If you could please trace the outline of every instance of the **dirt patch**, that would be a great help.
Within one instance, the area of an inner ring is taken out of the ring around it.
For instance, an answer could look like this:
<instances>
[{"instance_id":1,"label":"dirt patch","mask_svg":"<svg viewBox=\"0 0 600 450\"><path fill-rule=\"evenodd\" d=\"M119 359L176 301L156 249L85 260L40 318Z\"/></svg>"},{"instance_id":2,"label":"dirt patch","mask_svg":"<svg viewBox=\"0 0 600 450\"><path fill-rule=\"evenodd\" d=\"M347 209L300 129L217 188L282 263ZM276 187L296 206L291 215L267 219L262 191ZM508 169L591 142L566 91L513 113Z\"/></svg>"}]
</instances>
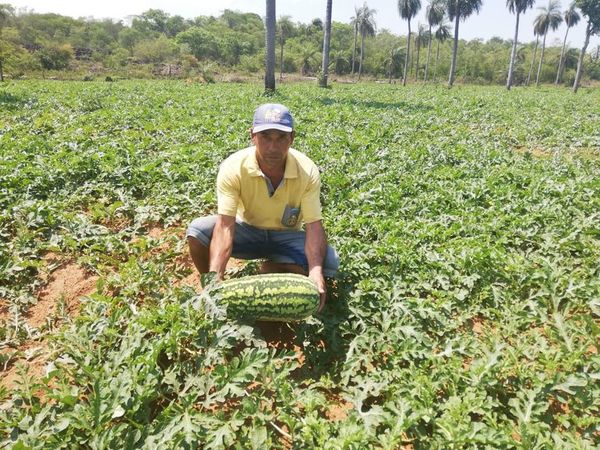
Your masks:
<instances>
[{"instance_id":1,"label":"dirt patch","mask_svg":"<svg viewBox=\"0 0 600 450\"><path fill-rule=\"evenodd\" d=\"M5 298L0 298L0 321L5 321L9 320L10 317L9 304L8 300L4 299Z\"/></svg>"},{"instance_id":2,"label":"dirt patch","mask_svg":"<svg viewBox=\"0 0 600 450\"><path fill-rule=\"evenodd\" d=\"M20 380L19 374L20 368L24 363L27 367L29 376L36 380L40 378L44 375L45 368L49 355L49 350L45 341L31 342L23 346L21 349L23 356L12 362L6 371L1 371L0 374L1 375L0 384L9 390L14 389L17 385L17 380Z\"/></svg>"},{"instance_id":3,"label":"dirt patch","mask_svg":"<svg viewBox=\"0 0 600 450\"><path fill-rule=\"evenodd\" d=\"M332 398L332 404L328 408L325 414L328 420L335 421L341 421L346 420L348 416L348 412L354 408L354 405L350 402L336 395Z\"/></svg>"},{"instance_id":4,"label":"dirt patch","mask_svg":"<svg viewBox=\"0 0 600 450\"><path fill-rule=\"evenodd\" d=\"M90 294L94 292L98 276L88 272L76 263L70 262L62 265L50 274L47 285L38 293L38 303L30 308L27 314L27 321L30 326L39 327L45 323L47 318L56 312L59 301L64 300L67 309L67 313L71 316L78 316L80 303L79 298Z\"/></svg>"},{"instance_id":5,"label":"dirt patch","mask_svg":"<svg viewBox=\"0 0 600 450\"><path fill-rule=\"evenodd\" d=\"M552 152L547 150L540 147L531 147L521 146L514 149L517 153L522 155L529 154L537 158L549 158L553 156Z\"/></svg>"},{"instance_id":6,"label":"dirt patch","mask_svg":"<svg viewBox=\"0 0 600 450\"><path fill-rule=\"evenodd\" d=\"M484 332L484 328L483 319L479 317L476 317L472 319L472 330L475 334L480 335Z\"/></svg>"},{"instance_id":7,"label":"dirt patch","mask_svg":"<svg viewBox=\"0 0 600 450\"><path fill-rule=\"evenodd\" d=\"M200 288L200 276L194 265L189 253L186 252L178 257L176 261L176 272L178 272L182 269L187 269L191 271L190 274L174 282L175 286L183 286L185 285ZM225 269L231 271L235 271L244 267L247 262L233 258L230 258Z\"/></svg>"}]
</instances>

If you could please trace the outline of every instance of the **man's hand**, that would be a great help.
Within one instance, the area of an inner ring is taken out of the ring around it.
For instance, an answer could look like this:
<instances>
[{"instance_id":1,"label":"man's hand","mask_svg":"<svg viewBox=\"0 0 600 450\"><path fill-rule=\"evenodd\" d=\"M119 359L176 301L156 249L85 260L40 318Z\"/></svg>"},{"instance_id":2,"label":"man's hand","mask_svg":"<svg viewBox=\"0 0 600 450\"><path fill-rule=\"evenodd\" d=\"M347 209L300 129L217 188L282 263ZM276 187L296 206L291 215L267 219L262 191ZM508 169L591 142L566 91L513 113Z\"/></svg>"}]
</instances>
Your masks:
<instances>
[{"instance_id":1,"label":"man's hand","mask_svg":"<svg viewBox=\"0 0 600 450\"><path fill-rule=\"evenodd\" d=\"M326 292L326 285L324 277L320 268L315 268L309 272L308 277L316 284L318 291L320 295L320 303L317 312L321 312L325 306L327 293Z\"/></svg>"}]
</instances>

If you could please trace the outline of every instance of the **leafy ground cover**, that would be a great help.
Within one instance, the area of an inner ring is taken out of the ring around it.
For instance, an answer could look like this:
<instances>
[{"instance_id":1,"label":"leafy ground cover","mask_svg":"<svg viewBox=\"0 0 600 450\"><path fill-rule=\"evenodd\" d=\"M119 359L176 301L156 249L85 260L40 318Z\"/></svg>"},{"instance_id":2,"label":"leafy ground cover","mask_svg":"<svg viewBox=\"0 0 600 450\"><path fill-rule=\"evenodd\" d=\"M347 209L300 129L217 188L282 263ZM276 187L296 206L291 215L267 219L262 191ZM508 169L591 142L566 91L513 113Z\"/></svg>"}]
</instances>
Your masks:
<instances>
[{"instance_id":1,"label":"leafy ground cover","mask_svg":"<svg viewBox=\"0 0 600 450\"><path fill-rule=\"evenodd\" d=\"M577 97L555 89L503 91L499 88L444 88L377 85L339 86L324 91L309 85L282 86L275 98L295 111L299 132L295 147L311 156L322 170L324 214L329 237L342 257L341 277L331 284L331 298L322 314L295 325L242 324L209 318L202 307L182 233L188 220L215 210L214 179L220 160L248 143L247 129L253 108L265 100L258 85L192 85L176 82L66 83L29 81L5 84L0 91L0 364L0 438L4 447L21 448L520 448L594 448L600 445L600 359L598 355L600 300L600 90L587 90ZM231 267L230 277L254 272L253 264Z\"/></svg>"}]
</instances>

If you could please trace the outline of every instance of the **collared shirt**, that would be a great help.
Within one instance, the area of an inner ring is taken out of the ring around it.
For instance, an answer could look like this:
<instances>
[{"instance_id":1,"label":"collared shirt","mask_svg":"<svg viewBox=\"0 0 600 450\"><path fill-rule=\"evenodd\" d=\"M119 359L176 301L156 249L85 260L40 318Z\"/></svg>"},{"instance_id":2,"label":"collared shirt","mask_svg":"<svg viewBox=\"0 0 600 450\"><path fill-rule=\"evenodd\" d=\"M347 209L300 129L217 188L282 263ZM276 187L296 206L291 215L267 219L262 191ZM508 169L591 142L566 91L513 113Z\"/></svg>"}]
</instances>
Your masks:
<instances>
[{"instance_id":1,"label":"collared shirt","mask_svg":"<svg viewBox=\"0 0 600 450\"><path fill-rule=\"evenodd\" d=\"M266 179L270 182L260 169L256 157L256 148L252 146L237 152L230 156L221 164L217 178L218 215L237 216L240 220L258 228L270 230L281 230L300 229L303 223L311 223L322 219L320 200L320 178L318 169L312 160L302 153L290 148L288 152L283 179L271 195Z\"/></svg>"}]
</instances>

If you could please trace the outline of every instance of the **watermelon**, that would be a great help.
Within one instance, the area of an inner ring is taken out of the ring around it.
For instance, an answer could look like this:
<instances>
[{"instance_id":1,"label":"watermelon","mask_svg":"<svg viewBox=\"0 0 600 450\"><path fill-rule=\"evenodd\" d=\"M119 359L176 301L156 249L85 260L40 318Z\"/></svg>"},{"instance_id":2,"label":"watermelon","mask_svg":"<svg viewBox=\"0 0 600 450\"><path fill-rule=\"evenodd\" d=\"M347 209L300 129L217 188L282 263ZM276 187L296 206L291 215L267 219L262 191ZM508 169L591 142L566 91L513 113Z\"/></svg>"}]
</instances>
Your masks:
<instances>
[{"instance_id":1,"label":"watermelon","mask_svg":"<svg viewBox=\"0 0 600 450\"><path fill-rule=\"evenodd\" d=\"M210 290L210 294L216 301L219 306L225 306L227 316L234 319L249 320L281 321L285 322L302 320L316 312L320 303L320 295L314 282L307 277L299 274L281 273L248 276L235 279L231 279L218 283Z\"/></svg>"}]
</instances>

